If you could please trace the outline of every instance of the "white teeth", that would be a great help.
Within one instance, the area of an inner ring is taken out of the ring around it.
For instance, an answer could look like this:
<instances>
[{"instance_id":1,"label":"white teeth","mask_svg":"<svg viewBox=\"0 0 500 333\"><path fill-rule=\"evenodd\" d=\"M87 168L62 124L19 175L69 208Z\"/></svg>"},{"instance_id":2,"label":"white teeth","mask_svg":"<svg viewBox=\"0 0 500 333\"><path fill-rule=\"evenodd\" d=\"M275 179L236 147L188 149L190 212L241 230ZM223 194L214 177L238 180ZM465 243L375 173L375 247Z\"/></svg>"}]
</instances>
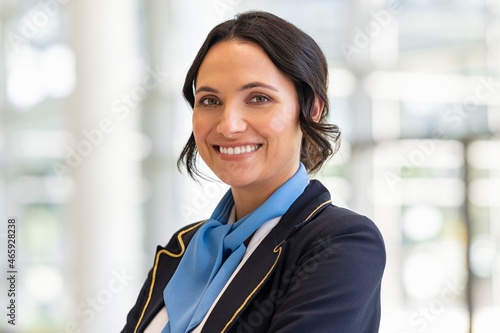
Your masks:
<instances>
[{"instance_id":1,"label":"white teeth","mask_svg":"<svg viewBox=\"0 0 500 333\"><path fill-rule=\"evenodd\" d=\"M236 155L244 153L248 153L257 150L259 147L259 145L252 146L250 145L245 145L247 146L229 147L225 147L219 146L219 152L223 154Z\"/></svg>"}]
</instances>

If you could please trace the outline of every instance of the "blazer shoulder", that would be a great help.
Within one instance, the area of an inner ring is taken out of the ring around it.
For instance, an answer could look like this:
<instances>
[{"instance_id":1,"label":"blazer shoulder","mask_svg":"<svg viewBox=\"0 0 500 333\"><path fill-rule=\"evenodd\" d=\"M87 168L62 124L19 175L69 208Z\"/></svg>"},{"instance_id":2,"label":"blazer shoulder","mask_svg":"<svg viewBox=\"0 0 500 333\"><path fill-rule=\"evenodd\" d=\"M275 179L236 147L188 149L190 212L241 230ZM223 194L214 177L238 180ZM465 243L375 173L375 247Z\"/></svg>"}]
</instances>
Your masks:
<instances>
[{"instance_id":1,"label":"blazer shoulder","mask_svg":"<svg viewBox=\"0 0 500 333\"><path fill-rule=\"evenodd\" d=\"M326 221L334 221L338 224L349 226L354 226L358 225L378 229L376 225L373 220L366 216L355 212L346 208L336 206L332 204L327 207L319 214L318 213L318 218Z\"/></svg>"},{"instance_id":2,"label":"blazer shoulder","mask_svg":"<svg viewBox=\"0 0 500 333\"><path fill-rule=\"evenodd\" d=\"M316 215L302 228L304 232L314 237L320 237L320 239L346 237L354 242L359 241L372 244L374 247L379 249L379 253L385 254L385 245L383 237L377 225L368 217L357 213L348 209L336 206L330 204L322 210Z\"/></svg>"},{"instance_id":3,"label":"blazer shoulder","mask_svg":"<svg viewBox=\"0 0 500 333\"><path fill-rule=\"evenodd\" d=\"M317 216L321 219L326 223L333 227L341 229L357 229L357 228L370 230L382 238L382 236L378 227L374 221L370 218L364 215L355 212L345 208L339 207L334 205L330 205Z\"/></svg>"},{"instance_id":4,"label":"blazer shoulder","mask_svg":"<svg viewBox=\"0 0 500 333\"><path fill-rule=\"evenodd\" d=\"M366 216L359 214L348 209L330 205L317 217L323 220L324 228L321 234L326 235L330 234L332 238L343 238L355 249L359 249L359 254L369 255L373 257L373 260L380 263L379 268L383 270L386 260L386 253L385 244L383 236L375 222Z\"/></svg>"},{"instance_id":5,"label":"blazer shoulder","mask_svg":"<svg viewBox=\"0 0 500 333\"><path fill-rule=\"evenodd\" d=\"M288 240L297 236L303 239L304 242L316 238L324 239L329 237L346 236L350 238L357 238L360 236L377 244L378 247L385 247L382 235L374 222L369 218L365 216L348 209L333 205L329 191L319 180L312 180L304 192L283 217L281 222L277 225L277 234L279 239L282 235L286 235L284 239Z\"/></svg>"}]
</instances>

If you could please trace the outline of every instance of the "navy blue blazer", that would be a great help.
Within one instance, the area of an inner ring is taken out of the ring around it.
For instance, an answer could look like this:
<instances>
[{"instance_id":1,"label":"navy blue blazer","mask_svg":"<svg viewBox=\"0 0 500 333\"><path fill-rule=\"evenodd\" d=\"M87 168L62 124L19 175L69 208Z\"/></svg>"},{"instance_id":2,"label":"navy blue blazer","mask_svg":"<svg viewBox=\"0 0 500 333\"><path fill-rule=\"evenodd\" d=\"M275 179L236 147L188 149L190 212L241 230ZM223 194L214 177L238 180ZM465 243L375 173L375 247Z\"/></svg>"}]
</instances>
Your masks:
<instances>
[{"instance_id":1,"label":"navy blue blazer","mask_svg":"<svg viewBox=\"0 0 500 333\"><path fill-rule=\"evenodd\" d=\"M374 223L366 217L332 205L329 192L318 180L312 180L304 192L294 203L248 259L221 297L204 325L202 332L226 332L237 333L264 332L297 333L310 332L373 333L378 332L381 313L380 298L381 281L386 260L383 238ZM127 316L127 322L122 332L127 333L142 332L164 305L163 300L163 291L180 261L187 245L202 222L184 227L174 235L166 247L158 247L154 264L141 290L136 303Z\"/></svg>"}]
</instances>

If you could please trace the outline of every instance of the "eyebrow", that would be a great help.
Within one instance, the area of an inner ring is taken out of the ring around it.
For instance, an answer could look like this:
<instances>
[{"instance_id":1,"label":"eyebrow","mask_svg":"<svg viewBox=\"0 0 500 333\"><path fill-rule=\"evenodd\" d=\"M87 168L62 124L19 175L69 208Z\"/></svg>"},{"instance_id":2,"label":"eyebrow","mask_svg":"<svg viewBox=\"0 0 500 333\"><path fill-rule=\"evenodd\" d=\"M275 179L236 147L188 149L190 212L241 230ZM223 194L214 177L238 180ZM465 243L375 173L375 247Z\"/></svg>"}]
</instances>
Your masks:
<instances>
[{"instance_id":1,"label":"eyebrow","mask_svg":"<svg viewBox=\"0 0 500 333\"><path fill-rule=\"evenodd\" d=\"M278 92L278 89L270 85L260 82L253 82L246 84L239 88L238 91L241 91L257 87L261 87L264 88Z\"/></svg>"},{"instance_id":2,"label":"eyebrow","mask_svg":"<svg viewBox=\"0 0 500 333\"><path fill-rule=\"evenodd\" d=\"M195 90L195 95L199 93L200 92L205 92L216 93L214 94L218 93L218 90L206 86L202 86Z\"/></svg>"},{"instance_id":3,"label":"eyebrow","mask_svg":"<svg viewBox=\"0 0 500 333\"><path fill-rule=\"evenodd\" d=\"M242 91L253 88L260 87L264 88L278 92L278 89L270 85L260 82L251 82L241 86L238 90L238 91ZM201 92L208 92L216 94L220 92L216 89L206 86L202 86L195 90L195 95Z\"/></svg>"}]
</instances>

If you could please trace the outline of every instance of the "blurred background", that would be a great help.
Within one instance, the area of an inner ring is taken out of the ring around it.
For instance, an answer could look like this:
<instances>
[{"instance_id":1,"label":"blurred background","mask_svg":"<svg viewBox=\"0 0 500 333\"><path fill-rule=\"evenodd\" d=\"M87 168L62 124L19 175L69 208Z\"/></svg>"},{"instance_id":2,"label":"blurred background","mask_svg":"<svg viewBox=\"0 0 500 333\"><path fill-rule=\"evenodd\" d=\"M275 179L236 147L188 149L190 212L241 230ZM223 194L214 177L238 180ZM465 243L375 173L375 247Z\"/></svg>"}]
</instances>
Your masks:
<instances>
[{"instance_id":1,"label":"blurred background","mask_svg":"<svg viewBox=\"0 0 500 333\"><path fill-rule=\"evenodd\" d=\"M217 182L194 182L176 169L176 160L190 133L190 109L180 94L185 73L210 28L246 9L261 9L275 13L312 35L326 54L330 67L331 120L343 129L342 149L316 176L331 190L334 204L350 208L372 218L385 236L388 258L383 284L383 314L380 333L446 332L461 333L500 332L500 64L500 0L315 0L311 1L181 0L0 0L0 216L1 270L7 272L7 218L17 218L17 325L7 325L7 279L0 278L2 310L0 332L119 332L153 261L156 245L165 245L173 232L183 225L208 217L227 187Z\"/></svg>"}]
</instances>

